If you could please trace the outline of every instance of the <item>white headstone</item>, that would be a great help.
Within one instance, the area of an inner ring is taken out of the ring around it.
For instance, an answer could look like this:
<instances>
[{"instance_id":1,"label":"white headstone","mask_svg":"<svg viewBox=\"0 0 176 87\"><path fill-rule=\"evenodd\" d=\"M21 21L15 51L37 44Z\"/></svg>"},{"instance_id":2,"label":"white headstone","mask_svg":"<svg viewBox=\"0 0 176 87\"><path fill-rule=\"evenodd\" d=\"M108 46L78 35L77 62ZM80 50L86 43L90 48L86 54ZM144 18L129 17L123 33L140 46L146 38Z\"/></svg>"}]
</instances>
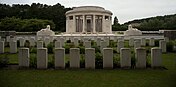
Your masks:
<instances>
[{"instance_id":1,"label":"white headstone","mask_svg":"<svg viewBox=\"0 0 176 87\"><path fill-rule=\"evenodd\" d=\"M37 44L37 48L43 48L43 41L38 41Z\"/></svg>"},{"instance_id":2,"label":"white headstone","mask_svg":"<svg viewBox=\"0 0 176 87\"><path fill-rule=\"evenodd\" d=\"M129 46L134 46L134 38L130 38L129 41Z\"/></svg>"},{"instance_id":3,"label":"white headstone","mask_svg":"<svg viewBox=\"0 0 176 87\"><path fill-rule=\"evenodd\" d=\"M103 49L103 48L107 48L107 43L105 41L101 41L100 44L100 50L102 53Z\"/></svg>"},{"instance_id":4,"label":"white headstone","mask_svg":"<svg viewBox=\"0 0 176 87\"><path fill-rule=\"evenodd\" d=\"M64 69L65 67L65 49L63 48L56 48L55 51L55 68L59 68Z\"/></svg>"},{"instance_id":5,"label":"white headstone","mask_svg":"<svg viewBox=\"0 0 176 87\"><path fill-rule=\"evenodd\" d=\"M91 48L91 41L85 41L84 44L85 42L84 46L85 44L85 48Z\"/></svg>"},{"instance_id":6,"label":"white headstone","mask_svg":"<svg viewBox=\"0 0 176 87\"><path fill-rule=\"evenodd\" d=\"M17 53L17 42L15 41L11 41L10 44L10 53Z\"/></svg>"},{"instance_id":7,"label":"white headstone","mask_svg":"<svg viewBox=\"0 0 176 87\"><path fill-rule=\"evenodd\" d=\"M48 63L48 55L47 48L38 48L37 51L37 68L40 69L47 69Z\"/></svg>"},{"instance_id":8,"label":"white headstone","mask_svg":"<svg viewBox=\"0 0 176 87\"><path fill-rule=\"evenodd\" d=\"M79 38L74 38L74 44L75 46L79 46L78 39Z\"/></svg>"},{"instance_id":9,"label":"white headstone","mask_svg":"<svg viewBox=\"0 0 176 87\"><path fill-rule=\"evenodd\" d=\"M161 67L162 65L162 50L160 48L156 47L155 47L151 49L151 67Z\"/></svg>"},{"instance_id":10,"label":"white headstone","mask_svg":"<svg viewBox=\"0 0 176 87\"><path fill-rule=\"evenodd\" d=\"M146 68L146 55L147 57L146 52L145 48L136 48L136 68Z\"/></svg>"},{"instance_id":11,"label":"white headstone","mask_svg":"<svg viewBox=\"0 0 176 87\"><path fill-rule=\"evenodd\" d=\"M60 41L55 41L55 48L62 48L61 43Z\"/></svg>"},{"instance_id":12,"label":"white headstone","mask_svg":"<svg viewBox=\"0 0 176 87\"><path fill-rule=\"evenodd\" d=\"M19 48L19 56L18 54L19 62L19 67L29 67L30 60L29 56L30 58L29 53L29 48Z\"/></svg>"},{"instance_id":13,"label":"white headstone","mask_svg":"<svg viewBox=\"0 0 176 87\"><path fill-rule=\"evenodd\" d=\"M166 41L162 40L159 41L159 43L160 50L161 48L163 53L167 52L166 49Z\"/></svg>"},{"instance_id":14,"label":"white headstone","mask_svg":"<svg viewBox=\"0 0 176 87\"><path fill-rule=\"evenodd\" d=\"M124 48L124 42L120 40L119 40L117 44L117 52L120 53L120 49L123 48Z\"/></svg>"},{"instance_id":15,"label":"white headstone","mask_svg":"<svg viewBox=\"0 0 176 87\"><path fill-rule=\"evenodd\" d=\"M155 39L154 38L150 38L149 45L150 46L155 46Z\"/></svg>"},{"instance_id":16,"label":"white headstone","mask_svg":"<svg viewBox=\"0 0 176 87\"><path fill-rule=\"evenodd\" d=\"M29 39L30 45L31 46L35 46L35 39L36 38L32 37Z\"/></svg>"},{"instance_id":17,"label":"white headstone","mask_svg":"<svg viewBox=\"0 0 176 87\"><path fill-rule=\"evenodd\" d=\"M113 68L113 49L111 48L103 48L103 68Z\"/></svg>"},{"instance_id":18,"label":"white headstone","mask_svg":"<svg viewBox=\"0 0 176 87\"><path fill-rule=\"evenodd\" d=\"M85 68L87 69L91 68L89 69L95 69L95 48L85 48Z\"/></svg>"},{"instance_id":19,"label":"white headstone","mask_svg":"<svg viewBox=\"0 0 176 87\"><path fill-rule=\"evenodd\" d=\"M78 48L70 48L70 68L79 68L80 66L80 49Z\"/></svg>"},{"instance_id":20,"label":"white headstone","mask_svg":"<svg viewBox=\"0 0 176 87\"><path fill-rule=\"evenodd\" d=\"M121 48L120 57L120 66L123 68L130 68L131 66L131 53L129 48Z\"/></svg>"},{"instance_id":21,"label":"white headstone","mask_svg":"<svg viewBox=\"0 0 176 87\"><path fill-rule=\"evenodd\" d=\"M100 36L99 38L98 36L97 40L96 44L97 42L97 46L100 46L101 40Z\"/></svg>"},{"instance_id":22,"label":"white headstone","mask_svg":"<svg viewBox=\"0 0 176 87\"><path fill-rule=\"evenodd\" d=\"M45 37L44 39L45 47L49 46L47 45L50 44L50 38L49 37Z\"/></svg>"},{"instance_id":23,"label":"white headstone","mask_svg":"<svg viewBox=\"0 0 176 87\"><path fill-rule=\"evenodd\" d=\"M146 40L147 39L143 38L141 40L141 46L146 46Z\"/></svg>"}]
</instances>

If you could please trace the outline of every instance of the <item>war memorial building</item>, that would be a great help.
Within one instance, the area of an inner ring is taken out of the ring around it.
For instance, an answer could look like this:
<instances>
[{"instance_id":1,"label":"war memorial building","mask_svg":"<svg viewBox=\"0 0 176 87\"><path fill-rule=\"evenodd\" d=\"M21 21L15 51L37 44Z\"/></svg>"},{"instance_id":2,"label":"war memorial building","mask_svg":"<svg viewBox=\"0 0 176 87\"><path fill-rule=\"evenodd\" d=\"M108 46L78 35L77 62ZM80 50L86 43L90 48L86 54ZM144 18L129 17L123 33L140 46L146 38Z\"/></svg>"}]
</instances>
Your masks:
<instances>
[{"instance_id":1,"label":"war memorial building","mask_svg":"<svg viewBox=\"0 0 176 87\"><path fill-rule=\"evenodd\" d=\"M72 34L87 33L93 33L93 34L97 33L102 34L100 33L105 34L103 33L111 34L112 32L112 12L108 10L105 10L104 8L96 6L82 6L80 7L76 7L72 9L74 10L67 11L66 14L66 32L67 34L74 33Z\"/></svg>"}]
</instances>

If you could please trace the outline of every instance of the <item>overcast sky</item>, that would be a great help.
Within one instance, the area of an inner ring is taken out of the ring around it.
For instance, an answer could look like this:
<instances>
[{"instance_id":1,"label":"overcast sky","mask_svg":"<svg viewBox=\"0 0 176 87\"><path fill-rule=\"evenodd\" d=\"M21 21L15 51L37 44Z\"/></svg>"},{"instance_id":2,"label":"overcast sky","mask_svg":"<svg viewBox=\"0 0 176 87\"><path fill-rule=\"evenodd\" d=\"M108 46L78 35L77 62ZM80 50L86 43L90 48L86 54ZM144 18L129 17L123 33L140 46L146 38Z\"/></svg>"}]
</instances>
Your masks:
<instances>
[{"instance_id":1,"label":"overcast sky","mask_svg":"<svg viewBox=\"0 0 176 87\"><path fill-rule=\"evenodd\" d=\"M44 4L53 5L57 3L59 3L64 6L67 7L71 7L84 6L88 5L89 6L99 6L103 7L108 10L112 11L113 15L113 17L116 16L119 20L120 23L123 23L131 20L144 18L156 16L159 16L172 14L176 14L176 0L0 0L0 3L9 4L24 4L39 3Z\"/></svg>"}]
</instances>

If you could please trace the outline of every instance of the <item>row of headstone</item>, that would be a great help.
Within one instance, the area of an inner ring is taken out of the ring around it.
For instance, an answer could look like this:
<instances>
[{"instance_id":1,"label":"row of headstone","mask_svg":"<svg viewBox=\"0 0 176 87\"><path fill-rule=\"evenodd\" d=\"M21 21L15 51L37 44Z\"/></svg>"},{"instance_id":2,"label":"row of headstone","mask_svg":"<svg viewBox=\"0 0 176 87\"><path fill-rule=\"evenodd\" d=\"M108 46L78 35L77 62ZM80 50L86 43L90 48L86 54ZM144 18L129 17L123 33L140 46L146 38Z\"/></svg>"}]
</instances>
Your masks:
<instances>
[{"instance_id":1,"label":"row of headstone","mask_svg":"<svg viewBox=\"0 0 176 87\"><path fill-rule=\"evenodd\" d=\"M16 53L17 51L17 42L15 41L11 41L10 44L10 53ZM167 52L166 49L166 41L162 40L160 40L159 45L159 46L162 50L163 53ZM120 49L123 48L124 48L124 41L120 40L119 40L117 44L117 52L120 53ZM65 40L59 40L61 41L56 41L55 44L55 48L62 48L64 46L64 42L61 42ZM102 53L102 49L107 47L108 45L106 41L100 41L100 49ZM134 49L135 49L142 46L140 41L134 41L133 46L134 44ZM84 44L85 48L91 48L91 41L85 41ZM43 41L38 41L37 44L37 48L43 48L44 46L43 45ZM1 46L0 51L1 49L0 53L3 53L4 51L4 43L5 42L1 41L0 46ZM74 42L75 43L76 43L78 47L78 39L75 39ZM23 43L22 41L21 43ZM130 41L129 43L131 43Z\"/></svg>"},{"instance_id":2,"label":"row of headstone","mask_svg":"<svg viewBox=\"0 0 176 87\"><path fill-rule=\"evenodd\" d=\"M40 69L47 69L48 63L48 57L47 48L38 48L37 51L37 68ZM131 55L130 48L121 48L120 51L120 66L123 68L130 68L131 66ZM95 69L95 48L86 48L85 51L85 68L90 69L88 68ZM162 50L159 48L152 48L151 51L151 67L161 67L162 65ZM55 68L61 68L61 69L65 68L65 49L63 48L56 48L55 51ZM70 48L70 68L80 68L80 49L78 48ZM113 49L111 48L103 48L103 68L113 68ZM136 48L136 54L135 52L136 58L136 68L146 68L146 50L143 48ZM29 48L20 48L19 51L19 66L22 67L29 67Z\"/></svg>"}]
</instances>

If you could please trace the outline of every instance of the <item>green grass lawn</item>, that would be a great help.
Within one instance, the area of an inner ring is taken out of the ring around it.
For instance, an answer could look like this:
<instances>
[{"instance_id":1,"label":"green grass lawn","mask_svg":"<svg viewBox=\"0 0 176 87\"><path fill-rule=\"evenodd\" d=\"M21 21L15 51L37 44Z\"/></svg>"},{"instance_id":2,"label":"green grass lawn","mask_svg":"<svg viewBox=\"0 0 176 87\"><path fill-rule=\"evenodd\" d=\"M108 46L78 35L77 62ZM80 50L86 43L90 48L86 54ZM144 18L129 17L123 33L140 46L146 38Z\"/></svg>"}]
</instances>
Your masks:
<instances>
[{"instance_id":1,"label":"green grass lawn","mask_svg":"<svg viewBox=\"0 0 176 87\"><path fill-rule=\"evenodd\" d=\"M55 70L51 69L45 70L37 70L33 69L23 70L9 70L1 69L0 72L0 87L71 87L77 87L81 86L86 87L118 87L116 86L123 87L176 87L176 54L174 53L166 53L168 54L163 54L163 66L168 69L150 69L152 68L145 69L139 70L141 69L134 69L126 70L118 69L108 70L98 69L94 70L78 69Z\"/></svg>"},{"instance_id":2,"label":"green grass lawn","mask_svg":"<svg viewBox=\"0 0 176 87\"><path fill-rule=\"evenodd\" d=\"M68 68L64 70L55 70L51 68L47 70L39 70L32 68L24 70L12 69L0 69L0 87L81 87L132 87L176 87L176 53L169 53L165 54L162 54L163 62L163 66L167 69L154 69L150 68L144 69L135 69L123 70L119 68L118 68L111 70L100 69L90 70L82 69L84 68L78 69L70 69ZM7 55L9 59L9 64L18 64L18 54L9 54L9 49L7 46L5 49L6 54L0 54L0 57ZM36 49L33 49L33 52L31 51L30 57L36 57ZM55 54L49 54L48 61L51 62L54 55ZM69 54L66 54L66 58L65 56L66 61L69 61ZM125 41L125 47L129 47L128 45L128 41ZM115 49L117 48L116 47L114 43L110 45ZM144 47L150 51L150 47ZM119 56L119 54L115 54L113 55ZM131 47L131 50L133 50L133 47Z\"/></svg>"}]
</instances>

